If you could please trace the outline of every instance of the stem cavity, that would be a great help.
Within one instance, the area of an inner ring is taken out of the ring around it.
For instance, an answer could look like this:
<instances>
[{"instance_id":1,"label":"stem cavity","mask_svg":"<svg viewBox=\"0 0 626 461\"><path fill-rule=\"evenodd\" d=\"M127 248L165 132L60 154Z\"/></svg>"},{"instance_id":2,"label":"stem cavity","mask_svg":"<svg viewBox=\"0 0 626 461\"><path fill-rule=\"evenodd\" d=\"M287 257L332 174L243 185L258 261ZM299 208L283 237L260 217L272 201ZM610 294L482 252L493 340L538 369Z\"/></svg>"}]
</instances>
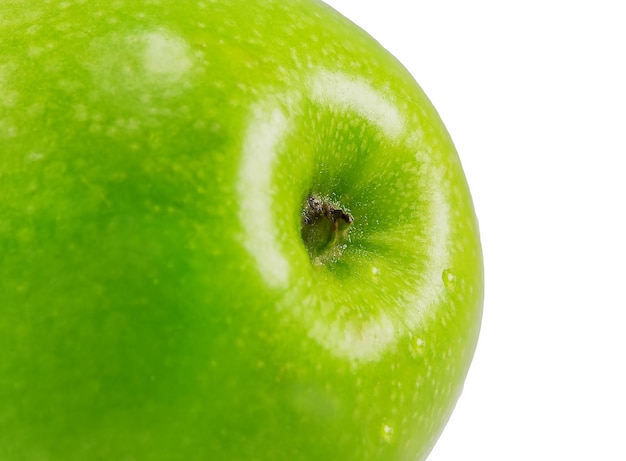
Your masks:
<instances>
[{"instance_id":1,"label":"stem cavity","mask_svg":"<svg viewBox=\"0 0 626 461\"><path fill-rule=\"evenodd\" d=\"M349 229L355 218L349 212L330 199L316 194L310 194L306 201L301 214L302 238L312 262L317 265L323 265L337 261L347 246Z\"/></svg>"}]
</instances>

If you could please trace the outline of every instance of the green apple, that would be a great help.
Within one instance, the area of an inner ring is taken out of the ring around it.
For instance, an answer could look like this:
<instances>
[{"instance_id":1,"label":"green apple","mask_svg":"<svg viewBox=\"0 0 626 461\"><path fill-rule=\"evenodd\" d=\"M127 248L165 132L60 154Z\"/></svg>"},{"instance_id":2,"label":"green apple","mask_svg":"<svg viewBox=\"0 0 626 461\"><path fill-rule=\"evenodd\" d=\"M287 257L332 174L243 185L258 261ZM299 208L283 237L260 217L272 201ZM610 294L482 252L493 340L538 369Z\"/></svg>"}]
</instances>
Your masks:
<instances>
[{"instance_id":1,"label":"green apple","mask_svg":"<svg viewBox=\"0 0 626 461\"><path fill-rule=\"evenodd\" d=\"M2 0L0 7L0 460L5 461L167 461L422 460L427 456L456 403L477 342L483 298L482 258L474 209L457 153L435 109L407 71L367 34L326 5L316 0Z\"/></svg>"}]
</instances>

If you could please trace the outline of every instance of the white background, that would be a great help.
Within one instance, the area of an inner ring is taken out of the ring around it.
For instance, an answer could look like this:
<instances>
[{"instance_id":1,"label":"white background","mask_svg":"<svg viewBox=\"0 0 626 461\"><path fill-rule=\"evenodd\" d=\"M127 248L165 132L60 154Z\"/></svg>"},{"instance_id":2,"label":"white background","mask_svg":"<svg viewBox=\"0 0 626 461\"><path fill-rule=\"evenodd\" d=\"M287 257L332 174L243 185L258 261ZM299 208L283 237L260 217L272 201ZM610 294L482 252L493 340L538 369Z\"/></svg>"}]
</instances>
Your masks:
<instances>
[{"instance_id":1,"label":"white background","mask_svg":"<svg viewBox=\"0 0 626 461\"><path fill-rule=\"evenodd\" d=\"M462 399L428 461L484 460L513 461L595 460L601 461L626 460L626 219L626 10L623 2L603 0L583 1L528 0L517 2L477 0L326 0L330 4L370 33L408 68L432 100L451 133L461 157L472 191L480 224L485 257L486 292L483 330Z\"/></svg>"}]
</instances>

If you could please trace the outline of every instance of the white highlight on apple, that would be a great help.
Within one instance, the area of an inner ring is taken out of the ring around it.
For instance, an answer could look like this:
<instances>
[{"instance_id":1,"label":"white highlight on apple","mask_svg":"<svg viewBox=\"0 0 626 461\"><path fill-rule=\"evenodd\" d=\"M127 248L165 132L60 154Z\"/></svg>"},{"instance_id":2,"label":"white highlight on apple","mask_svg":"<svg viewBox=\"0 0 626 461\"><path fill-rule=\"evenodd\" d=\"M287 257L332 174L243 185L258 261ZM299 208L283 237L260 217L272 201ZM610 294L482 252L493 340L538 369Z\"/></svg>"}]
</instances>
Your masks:
<instances>
[{"instance_id":1,"label":"white highlight on apple","mask_svg":"<svg viewBox=\"0 0 626 461\"><path fill-rule=\"evenodd\" d=\"M244 155L238 183L238 190L241 206L239 212L239 218L244 227L244 246L255 259L260 273L269 285L277 289L286 287L289 277L289 264L280 249L278 231L272 215L265 210L272 210L272 171L277 152L277 145L288 128L288 122L282 111L277 107L267 111L257 106L253 111L253 121L249 126L243 146Z\"/></svg>"},{"instance_id":2,"label":"white highlight on apple","mask_svg":"<svg viewBox=\"0 0 626 461\"><path fill-rule=\"evenodd\" d=\"M154 98L165 98L183 92L196 63L190 44L181 36L165 29L144 30L140 29L136 33L124 34L116 32L95 39L90 43L91 55L85 65L92 73L92 77L102 89L108 89L111 97L125 100L129 98L138 99L147 104Z\"/></svg>"},{"instance_id":3,"label":"white highlight on apple","mask_svg":"<svg viewBox=\"0 0 626 461\"><path fill-rule=\"evenodd\" d=\"M238 189L240 200L239 218L244 230L243 245L256 262L259 273L270 286L285 292L285 297L277 308L293 315L295 319L309 325L309 335L324 347L337 355L356 362L366 362L375 360L402 335L414 330L427 316L430 309L441 297L441 274L447 258L446 248L449 211L444 197L437 193L431 199L433 205L423 218L440 238L433 242L428 255L428 271L417 278L414 288L405 293L398 293L397 297L404 299L403 306L411 311L400 313L381 309L366 319L340 321L343 316L331 314L335 309L353 309L358 306L337 306L336 302L311 293L307 296L296 296L296 292L310 289L306 282L290 279L290 262L285 256L286 243L275 223L275 218L264 210L273 210L272 184L274 164L281 153L280 144L291 126L287 114L303 114L298 105L309 99L334 113L352 112L376 125L390 142L415 148L416 156L425 169L423 173L436 184L444 174L429 162L427 152L420 149L419 122L415 129L408 129L407 118L392 104L393 99L377 91L365 80L340 73L321 70L309 76L304 86L311 92L298 97L291 93L278 94L254 105L250 110L250 120L244 142ZM381 276L381 269L373 265L371 272L374 278Z\"/></svg>"},{"instance_id":4,"label":"white highlight on apple","mask_svg":"<svg viewBox=\"0 0 626 461\"><path fill-rule=\"evenodd\" d=\"M355 77L351 77L341 73L322 70L314 75L310 80L313 100L338 111L352 111L365 118L381 128L390 139L395 140L405 131L404 119L397 109L384 96L379 93L366 82Z\"/></svg>"},{"instance_id":5,"label":"white highlight on apple","mask_svg":"<svg viewBox=\"0 0 626 461\"><path fill-rule=\"evenodd\" d=\"M189 71L192 66L192 60L190 57L190 49L187 43L181 38L172 34L168 34L162 31L151 31L140 36L140 39L145 45L143 60L144 67L147 72L156 76L172 80L179 80Z\"/></svg>"}]
</instances>

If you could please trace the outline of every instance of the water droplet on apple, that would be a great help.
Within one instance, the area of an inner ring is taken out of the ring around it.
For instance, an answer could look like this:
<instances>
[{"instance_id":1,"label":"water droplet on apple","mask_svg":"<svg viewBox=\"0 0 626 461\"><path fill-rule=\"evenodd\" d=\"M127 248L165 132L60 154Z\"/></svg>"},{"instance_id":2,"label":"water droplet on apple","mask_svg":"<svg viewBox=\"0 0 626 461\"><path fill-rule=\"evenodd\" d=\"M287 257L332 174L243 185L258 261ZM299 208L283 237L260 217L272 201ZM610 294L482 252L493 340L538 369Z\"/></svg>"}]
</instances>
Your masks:
<instances>
[{"instance_id":1,"label":"water droplet on apple","mask_svg":"<svg viewBox=\"0 0 626 461\"><path fill-rule=\"evenodd\" d=\"M447 269L443 271L443 273L442 277L444 284L448 290L453 291L456 289L457 279L456 275L454 274L452 270L448 269Z\"/></svg>"},{"instance_id":2,"label":"water droplet on apple","mask_svg":"<svg viewBox=\"0 0 626 461\"><path fill-rule=\"evenodd\" d=\"M417 337L413 342L413 349L415 353L419 355L423 355L425 350L426 343L425 343L424 339Z\"/></svg>"},{"instance_id":3,"label":"water droplet on apple","mask_svg":"<svg viewBox=\"0 0 626 461\"><path fill-rule=\"evenodd\" d=\"M392 427L387 424L383 424L381 428L381 436L384 441L388 443L391 443L393 439L394 431L393 427Z\"/></svg>"}]
</instances>

